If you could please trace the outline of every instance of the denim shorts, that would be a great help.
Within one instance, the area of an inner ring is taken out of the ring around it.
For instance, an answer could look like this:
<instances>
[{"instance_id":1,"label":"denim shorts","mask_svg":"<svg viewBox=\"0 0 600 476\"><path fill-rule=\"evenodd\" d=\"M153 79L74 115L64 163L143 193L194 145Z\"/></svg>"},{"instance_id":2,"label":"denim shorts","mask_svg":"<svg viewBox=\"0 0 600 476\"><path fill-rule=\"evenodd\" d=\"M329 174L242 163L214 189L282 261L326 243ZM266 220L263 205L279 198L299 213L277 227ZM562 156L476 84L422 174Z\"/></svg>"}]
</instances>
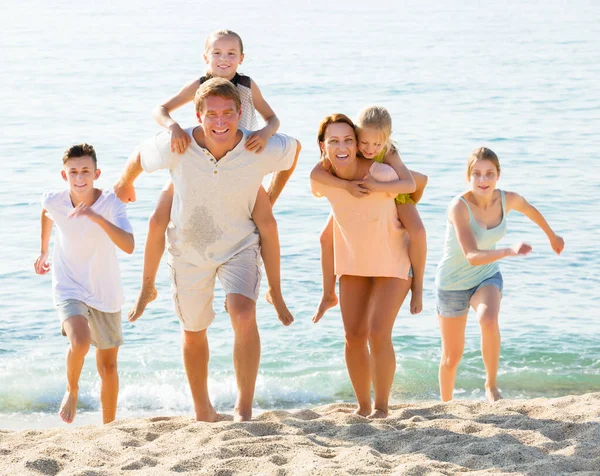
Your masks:
<instances>
[{"instance_id":1,"label":"denim shorts","mask_svg":"<svg viewBox=\"0 0 600 476\"><path fill-rule=\"evenodd\" d=\"M436 289L437 296L436 305L438 315L451 318L467 315L470 308L470 301L473 296L480 288L491 285L499 289L501 294L503 290L503 279L501 273L497 272L492 276L488 278L475 287L465 290L446 290Z\"/></svg>"}]
</instances>

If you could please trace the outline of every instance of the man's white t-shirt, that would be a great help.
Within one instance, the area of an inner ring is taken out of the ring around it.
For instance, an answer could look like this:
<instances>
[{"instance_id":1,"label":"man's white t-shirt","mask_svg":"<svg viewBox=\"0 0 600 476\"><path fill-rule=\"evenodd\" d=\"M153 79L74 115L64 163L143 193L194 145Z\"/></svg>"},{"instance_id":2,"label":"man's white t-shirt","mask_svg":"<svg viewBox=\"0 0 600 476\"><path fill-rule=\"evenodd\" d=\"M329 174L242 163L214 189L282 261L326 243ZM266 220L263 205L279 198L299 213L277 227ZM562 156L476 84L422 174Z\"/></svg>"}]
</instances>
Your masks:
<instances>
[{"instance_id":1,"label":"man's white t-shirt","mask_svg":"<svg viewBox=\"0 0 600 476\"><path fill-rule=\"evenodd\" d=\"M86 217L68 218L74 208L68 190L59 192L46 192L42 198L42 206L57 226L54 241L52 268L54 303L59 303L69 299L76 299L91 307L103 312L119 312L124 301L120 272L115 245L101 227ZM126 205L118 199L113 192L104 190L91 209L118 227L130 233L134 232L127 218Z\"/></svg>"},{"instance_id":2,"label":"man's white t-shirt","mask_svg":"<svg viewBox=\"0 0 600 476\"><path fill-rule=\"evenodd\" d=\"M141 165L148 173L160 169L169 169L174 186L174 196L171 214L171 222L167 231L171 258L176 258L200 267L214 268L228 261L239 252L259 242L258 232L251 216L259 188L265 175L274 172L289 169L293 164L297 144L296 140L283 134L275 134L268 141L264 150L259 154L245 150L244 145L250 132L242 128L243 137L233 150L217 161L208 150L201 147L193 140L193 127L186 130L192 141L184 154L171 152L169 131L164 131L140 145Z\"/></svg>"}]
</instances>

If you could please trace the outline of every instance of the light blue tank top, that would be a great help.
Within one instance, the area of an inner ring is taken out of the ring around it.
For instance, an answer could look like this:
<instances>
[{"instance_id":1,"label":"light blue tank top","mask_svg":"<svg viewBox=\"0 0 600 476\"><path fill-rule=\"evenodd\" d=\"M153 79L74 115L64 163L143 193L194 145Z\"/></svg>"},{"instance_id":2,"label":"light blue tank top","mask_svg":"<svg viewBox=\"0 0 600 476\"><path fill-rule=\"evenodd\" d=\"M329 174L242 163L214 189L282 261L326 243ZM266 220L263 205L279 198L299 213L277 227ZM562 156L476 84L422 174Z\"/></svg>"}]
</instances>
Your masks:
<instances>
[{"instance_id":1,"label":"light blue tank top","mask_svg":"<svg viewBox=\"0 0 600 476\"><path fill-rule=\"evenodd\" d=\"M498 261L486 265L474 266L468 262L459 244L453 224L448 219L442 260L438 266L436 276L436 288L443 290L466 290L475 287L499 271L499 265ZM469 214L469 225L476 239L478 250L494 250L497 243L506 233L506 208L504 191L500 190L502 209L502 220L498 226L490 229L482 228L476 221L467 201L462 197L458 197L467 207Z\"/></svg>"}]
</instances>

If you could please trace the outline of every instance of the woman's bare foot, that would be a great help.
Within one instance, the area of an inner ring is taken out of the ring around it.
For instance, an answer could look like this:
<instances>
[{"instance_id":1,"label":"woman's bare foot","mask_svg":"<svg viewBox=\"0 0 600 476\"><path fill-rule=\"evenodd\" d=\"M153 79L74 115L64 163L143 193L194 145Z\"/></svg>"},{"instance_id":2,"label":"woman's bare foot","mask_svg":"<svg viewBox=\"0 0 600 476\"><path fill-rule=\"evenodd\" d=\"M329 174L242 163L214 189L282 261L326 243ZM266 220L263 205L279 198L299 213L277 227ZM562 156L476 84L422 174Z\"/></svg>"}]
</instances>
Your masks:
<instances>
[{"instance_id":1,"label":"woman's bare foot","mask_svg":"<svg viewBox=\"0 0 600 476\"><path fill-rule=\"evenodd\" d=\"M497 387L488 387L486 384L485 391L486 398L489 403L493 403L499 400L503 399L503 398L499 391Z\"/></svg>"},{"instance_id":2,"label":"woman's bare foot","mask_svg":"<svg viewBox=\"0 0 600 476\"><path fill-rule=\"evenodd\" d=\"M419 314L422 310L423 305L422 302L422 288L417 290L413 288L411 290L411 294L410 311L412 315Z\"/></svg>"},{"instance_id":3,"label":"woman's bare foot","mask_svg":"<svg viewBox=\"0 0 600 476\"><path fill-rule=\"evenodd\" d=\"M328 309L335 307L338 303L338 298L335 293L330 295L323 295L320 302L317 310L315 314L313 315L312 320L313 323L317 323L323 316Z\"/></svg>"},{"instance_id":4,"label":"woman's bare foot","mask_svg":"<svg viewBox=\"0 0 600 476\"><path fill-rule=\"evenodd\" d=\"M196 410L196 421L212 422L216 422L218 418L218 415L213 406L209 403L207 408L199 409Z\"/></svg>"},{"instance_id":5,"label":"woman's bare foot","mask_svg":"<svg viewBox=\"0 0 600 476\"><path fill-rule=\"evenodd\" d=\"M288 309L282 295L279 293L274 293L270 287L266 295L266 300L274 306L277 316L284 326L288 326L294 321L294 317Z\"/></svg>"},{"instance_id":6,"label":"woman's bare foot","mask_svg":"<svg viewBox=\"0 0 600 476\"><path fill-rule=\"evenodd\" d=\"M368 417L371 413L371 408L361 408L360 406L355 410L354 409L353 414L359 415L364 417Z\"/></svg>"},{"instance_id":7,"label":"woman's bare foot","mask_svg":"<svg viewBox=\"0 0 600 476\"><path fill-rule=\"evenodd\" d=\"M153 284L152 286L143 286L133 307L129 310L128 315L128 321L133 322L137 320L143 313L147 305L151 302L155 300L158 294L156 289Z\"/></svg>"},{"instance_id":8,"label":"woman's bare foot","mask_svg":"<svg viewBox=\"0 0 600 476\"><path fill-rule=\"evenodd\" d=\"M387 418L388 414L388 412L380 409L375 408L367 417L367 418L372 419L382 419Z\"/></svg>"},{"instance_id":9,"label":"woman's bare foot","mask_svg":"<svg viewBox=\"0 0 600 476\"><path fill-rule=\"evenodd\" d=\"M78 398L78 391L70 392L66 391L60 406L59 413L62 420L67 423L71 423L74 421L76 413Z\"/></svg>"},{"instance_id":10,"label":"woman's bare foot","mask_svg":"<svg viewBox=\"0 0 600 476\"><path fill-rule=\"evenodd\" d=\"M241 411L237 405L234 409L233 414L233 418L235 422L239 422L250 421L252 417L252 410L246 411Z\"/></svg>"}]
</instances>

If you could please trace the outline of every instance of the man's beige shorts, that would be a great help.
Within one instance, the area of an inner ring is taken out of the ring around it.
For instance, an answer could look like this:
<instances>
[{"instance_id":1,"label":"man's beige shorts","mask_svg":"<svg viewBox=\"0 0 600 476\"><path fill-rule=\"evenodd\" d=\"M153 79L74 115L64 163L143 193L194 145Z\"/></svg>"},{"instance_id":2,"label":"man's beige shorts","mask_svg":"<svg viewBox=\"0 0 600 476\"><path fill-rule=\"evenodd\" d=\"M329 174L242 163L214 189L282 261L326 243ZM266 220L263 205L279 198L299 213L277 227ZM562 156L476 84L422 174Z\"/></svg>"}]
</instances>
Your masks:
<instances>
[{"instance_id":1,"label":"man's beige shorts","mask_svg":"<svg viewBox=\"0 0 600 476\"><path fill-rule=\"evenodd\" d=\"M213 322L215 315L213 308L214 288L217 275L226 294L240 294L256 302L258 298L261 278L261 262L259 245L253 245L243 250L217 268L201 268L178 257L170 257L169 264L173 299L175 310L184 330L195 332L205 330Z\"/></svg>"},{"instance_id":2,"label":"man's beige shorts","mask_svg":"<svg viewBox=\"0 0 600 476\"><path fill-rule=\"evenodd\" d=\"M117 347L123 344L121 321L121 312L109 313L100 311L90 307L78 300L71 299L56 304L57 311L60 319L62 334L66 336L63 325L69 317L81 315L87 319L90 330L92 344L99 349L108 349Z\"/></svg>"}]
</instances>

